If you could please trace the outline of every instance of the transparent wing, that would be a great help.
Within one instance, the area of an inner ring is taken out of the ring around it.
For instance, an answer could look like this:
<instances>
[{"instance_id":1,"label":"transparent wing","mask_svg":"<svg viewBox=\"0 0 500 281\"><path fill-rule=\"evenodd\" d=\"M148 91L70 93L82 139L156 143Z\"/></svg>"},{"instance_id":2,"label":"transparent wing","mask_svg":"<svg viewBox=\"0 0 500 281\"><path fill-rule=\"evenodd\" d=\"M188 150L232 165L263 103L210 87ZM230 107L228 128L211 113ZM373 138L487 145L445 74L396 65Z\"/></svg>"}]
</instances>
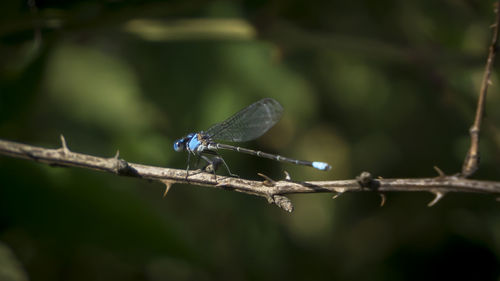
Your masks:
<instances>
[{"instance_id":1,"label":"transparent wing","mask_svg":"<svg viewBox=\"0 0 500 281\"><path fill-rule=\"evenodd\" d=\"M205 132L206 135L215 140L229 141L234 142L242 142L255 139L261 136L277 123L281 117L283 112L283 108L276 100L269 98L265 98L254 103L233 115L233 116L222 122L214 125Z\"/></svg>"}]
</instances>

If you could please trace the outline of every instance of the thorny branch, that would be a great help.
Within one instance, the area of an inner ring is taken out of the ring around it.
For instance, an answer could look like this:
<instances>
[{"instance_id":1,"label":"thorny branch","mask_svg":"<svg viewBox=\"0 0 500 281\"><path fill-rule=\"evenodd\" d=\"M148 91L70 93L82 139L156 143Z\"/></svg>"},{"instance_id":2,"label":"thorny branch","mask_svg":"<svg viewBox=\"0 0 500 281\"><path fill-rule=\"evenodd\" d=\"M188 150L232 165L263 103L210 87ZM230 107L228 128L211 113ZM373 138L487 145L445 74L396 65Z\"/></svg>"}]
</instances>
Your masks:
<instances>
[{"instance_id":1,"label":"thorny branch","mask_svg":"<svg viewBox=\"0 0 500 281\"><path fill-rule=\"evenodd\" d=\"M470 177L479 167L479 138L481 123L483 118L486 98L488 87L491 83L490 77L491 77L493 65L498 46L498 34L500 22L500 15L499 11L500 7L500 0L495 5L494 11L496 15L495 23L492 25L493 31L492 41L490 47L484 74L479 95L474 122L469 131L471 140L470 147L466 155L462 168L462 177Z\"/></svg>"},{"instance_id":2,"label":"thorny branch","mask_svg":"<svg viewBox=\"0 0 500 281\"><path fill-rule=\"evenodd\" d=\"M500 182L496 182L466 179L456 176L448 176L441 174L433 178L395 179L375 179L369 173L365 172L355 179L330 181L306 181L302 182L292 181L288 174L284 180L273 180L266 176L262 175L263 181L246 180L238 178L221 176L214 177L212 173L192 172L186 179L186 170L164 168L131 163L119 158L119 152L113 157L104 158L73 152L69 149L63 136L61 135L62 147L57 149L50 149L8 141L0 140L0 154L18 158L23 158L55 166L70 167L77 167L102 171L123 176L128 176L159 181L166 185L165 195L174 183L186 183L220 189L237 191L266 198L270 202L289 212L293 210L292 202L284 195L302 193L332 192L336 194L335 198L340 194L347 192L375 191L382 194L382 205L385 200L384 192L398 191L415 192L429 192L435 194L435 198L428 206L437 203L446 193L455 192L480 193L494 195L500 195Z\"/></svg>"}]
</instances>

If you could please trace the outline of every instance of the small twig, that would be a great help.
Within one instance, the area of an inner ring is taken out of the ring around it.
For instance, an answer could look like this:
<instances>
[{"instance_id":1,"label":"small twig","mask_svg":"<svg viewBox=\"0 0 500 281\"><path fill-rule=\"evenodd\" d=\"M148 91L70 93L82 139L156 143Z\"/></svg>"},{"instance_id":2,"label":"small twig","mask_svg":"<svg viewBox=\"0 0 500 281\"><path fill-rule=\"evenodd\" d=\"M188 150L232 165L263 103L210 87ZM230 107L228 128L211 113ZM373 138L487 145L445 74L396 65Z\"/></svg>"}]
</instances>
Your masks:
<instances>
[{"instance_id":1,"label":"small twig","mask_svg":"<svg viewBox=\"0 0 500 281\"><path fill-rule=\"evenodd\" d=\"M496 19L495 24L492 25L493 30L493 34L486 65L478 100L474 122L469 131L471 142L462 167L462 177L470 177L479 167L479 139L481 124L483 118L486 98L488 87L491 83L490 79L492 72L493 65L497 50L498 40L498 33L500 22L500 14L498 10L500 7L500 0L495 5L494 11L496 15Z\"/></svg>"},{"instance_id":2,"label":"small twig","mask_svg":"<svg viewBox=\"0 0 500 281\"><path fill-rule=\"evenodd\" d=\"M274 195L272 198L272 202L282 209L288 212L292 212L294 207L289 198L281 195Z\"/></svg>"},{"instance_id":3,"label":"small twig","mask_svg":"<svg viewBox=\"0 0 500 281\"><path fill-rule=\"evenodd\" d=\"M38 18L38 8L37 8L35 0L27 0L27 4L30 10L34 17L35 18L33 23L34 27L34 34L33 49L35 52L38 51L41 45L42 41L42 37L41 26L40 22Z\"/></svg>"}]
</instances>

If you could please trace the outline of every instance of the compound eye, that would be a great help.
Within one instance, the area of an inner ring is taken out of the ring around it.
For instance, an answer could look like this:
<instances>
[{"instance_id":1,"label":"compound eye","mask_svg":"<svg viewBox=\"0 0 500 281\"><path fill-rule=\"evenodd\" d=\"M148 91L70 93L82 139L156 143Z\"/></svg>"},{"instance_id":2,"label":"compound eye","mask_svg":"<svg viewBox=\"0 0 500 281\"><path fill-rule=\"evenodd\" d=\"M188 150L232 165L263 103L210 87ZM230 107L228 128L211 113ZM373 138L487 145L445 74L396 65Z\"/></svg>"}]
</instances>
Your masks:
<instances>
[{"instance_id":1,"label":"compound eye","mask_svg":"<svg viewBox=\"0 0 500 281\"><path fill-rule=\"evenodd\" d=\"M183 151L185 148L185 143L183 139L181 140L177 140L179 141L174 142L173 149L178 152Z\"/></svg>"}]
</instances>

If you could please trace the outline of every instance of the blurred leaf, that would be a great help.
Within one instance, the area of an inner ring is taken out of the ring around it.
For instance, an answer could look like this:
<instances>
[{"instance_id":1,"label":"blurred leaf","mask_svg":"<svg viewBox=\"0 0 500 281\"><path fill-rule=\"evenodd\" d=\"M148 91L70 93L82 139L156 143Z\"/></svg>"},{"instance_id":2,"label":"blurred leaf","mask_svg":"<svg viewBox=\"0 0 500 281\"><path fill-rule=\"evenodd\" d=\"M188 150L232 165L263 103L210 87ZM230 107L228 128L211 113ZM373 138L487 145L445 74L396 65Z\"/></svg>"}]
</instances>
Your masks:
<instances>
[{"instance_id":1,"label":"blurred leaf","mask_svg":"<svg viewBox=\"0 0 500 281\"><path fill-rule=\"evenodd\" d=\"M28 278L19 261L18 260L6 244L0 242L0 280L7 281L27 281Z\"/></svg>"},{"instance_id":2,"label":"blurred leaf","mask_svg":"<svg viewBox=\"0 0 500 281\"><path fill-rule=\"evenodd\" d=\"M124 29L129 32L137 35L144 39L154 41L179 40L201 40L205 39L212 40L237 40L254 39L256 34L254 28L247 22L240 19L207 19L202 18L198 19L180 20L168 22L140 19L135 19L129 22L125 25Z\"/></svg>"}]
</instances>

